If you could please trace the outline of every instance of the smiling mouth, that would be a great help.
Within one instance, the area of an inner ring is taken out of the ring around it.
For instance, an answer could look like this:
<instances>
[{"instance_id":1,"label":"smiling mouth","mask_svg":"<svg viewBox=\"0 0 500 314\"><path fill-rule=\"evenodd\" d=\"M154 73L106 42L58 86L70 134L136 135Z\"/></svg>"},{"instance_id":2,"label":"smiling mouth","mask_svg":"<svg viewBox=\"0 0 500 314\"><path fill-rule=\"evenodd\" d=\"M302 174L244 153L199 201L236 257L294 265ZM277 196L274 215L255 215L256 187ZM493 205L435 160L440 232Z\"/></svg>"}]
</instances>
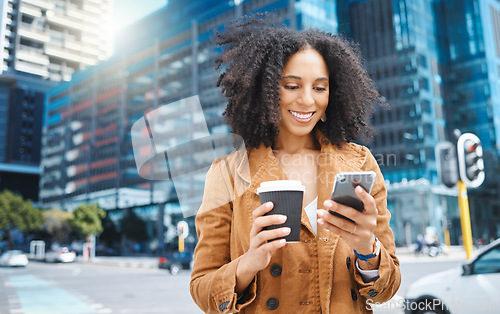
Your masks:
<instances>
[{"instance_id":1,"label":"smiling mouth","mask_svg":"<svg viewBox=\"0 0 500 314\"><path fill-rule=\"evenodd\" d=\"M311 117L315 112L304 113L300 113L295 111L289 110L290 113L295 117L301 119L307 119Z\"/></svg>"}]
</instances>

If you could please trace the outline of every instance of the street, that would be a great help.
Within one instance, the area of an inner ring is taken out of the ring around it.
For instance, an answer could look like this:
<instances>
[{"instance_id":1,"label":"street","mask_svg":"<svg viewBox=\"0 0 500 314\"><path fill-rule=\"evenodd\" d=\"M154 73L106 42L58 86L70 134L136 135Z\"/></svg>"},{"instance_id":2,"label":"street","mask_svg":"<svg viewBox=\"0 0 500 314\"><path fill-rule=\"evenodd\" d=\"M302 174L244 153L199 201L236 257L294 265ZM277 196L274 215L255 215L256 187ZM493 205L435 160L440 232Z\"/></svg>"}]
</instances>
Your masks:
<instances>
[{"instance_id":1,"label":"street","mask_svg":"<svg viewBox=\"0 0 500 314\"><path fill-rule=\"evenodd\" d=\"M77 262L72 264L59 264L32 262L25 268L0 268L0 313L4 314L61 314L120 313L143 314L164 313L202 313L193 302L189 293L189 271L182 271L176 276L172 276L166 271L153 268L137 268L95 265Z\"/></svg>"},{"instance_id":2,"label":"street","mask_svg":"<svg viewBox=\"0 0 500 314\"><path fill-rule=\"evenodd\" d=\"M202 313L192 301L189 291L189 271L182 271L176 276L172 276L165 270L156 269L152 264L145 265L118 263L97 265L79 262L68 264L59 264L32 262L25 268L0 268L0 314L57 314L124 313L144 314L163 313ZM390 306L374 311L378 314L400 314L404 312L397 305L397 300L402 297L411 283L425 275L458 266L462 263L459 258L416 258L408 256L401 259L402 283L397 296Z\"/></svg>"}]
</instances>

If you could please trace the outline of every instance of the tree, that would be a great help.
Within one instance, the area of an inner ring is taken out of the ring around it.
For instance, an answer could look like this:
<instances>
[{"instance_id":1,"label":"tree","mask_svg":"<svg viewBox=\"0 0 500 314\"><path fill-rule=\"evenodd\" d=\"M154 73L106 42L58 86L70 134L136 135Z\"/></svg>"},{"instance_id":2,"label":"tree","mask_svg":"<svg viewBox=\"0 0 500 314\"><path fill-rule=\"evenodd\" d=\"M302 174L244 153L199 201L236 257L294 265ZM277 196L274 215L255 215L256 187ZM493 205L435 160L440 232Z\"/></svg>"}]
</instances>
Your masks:
<instances>
[{"instance_id":1,"label":"tree","mask_svg":"<svg viewBox=\"0 0 500 314\"><path fill-rule=\"evenodd\" d=\"M106 212L98 207L97 203L92 204L83 204L76 208L73 212L73 217L69 221L72 228L77 232L88 238L90 236L95 235L99 235L103 230L101 219L106 216Z\"/></svg>"},{"instance_id":2,"label":"tree","mask_svg":"<svg viewBox=\"0 0 500 314\"><path fill-rule=\"evenodd\" d=\"M63 210L57 209L50 209L42 212L43 219L43 223L41 229L49 234L55 242L61 244L68 240L69 236L73 230L71 226L70 221L73 217L72 213Z\"/></svg>"},{"instance_id":3,"label":"tree","mask_svg":"<svg viewBox=\"0 0 500 314\"><path fill-rule=\"evenodd\" d=\"M14 229L18 229L24 233L27 233L35 230L42 224L42 216L40 210L32 205L31 200L24 200L21 196L13 194L10 190L5 190L0 193L0 230L3 230L7 236L9 248L14 249L14 244L10 234Z\"/></svg>"}]
</instances>

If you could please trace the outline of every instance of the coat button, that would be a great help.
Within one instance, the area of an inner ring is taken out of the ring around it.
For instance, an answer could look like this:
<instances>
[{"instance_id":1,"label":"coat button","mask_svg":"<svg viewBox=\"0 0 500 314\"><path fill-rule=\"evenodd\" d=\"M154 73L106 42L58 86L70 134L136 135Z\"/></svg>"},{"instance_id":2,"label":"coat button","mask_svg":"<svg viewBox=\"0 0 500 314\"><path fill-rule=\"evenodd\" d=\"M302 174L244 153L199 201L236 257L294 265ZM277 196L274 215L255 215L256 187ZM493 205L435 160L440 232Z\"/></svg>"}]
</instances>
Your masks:
<instances>
[{"instance_id":1,"label":"coat button","mask_svg":"<svg viewBox=\"0 0 500 314\"><path fill-rule=\"evenodd\" d=\"M378 295L378 292L377 291L372 289L373 290L368 291L368 295L371 295L369 296L374 297Z\"/></svg>"},{"instance_id":2,"label":"coat button","mask_svg":"<svg viewBox=\"0 0 500 314\"><path fill-rule=\"evenodd\" d=\"M280 276L282 272L282 269L280 265L276 264L272 265L272 266L270 270L271 275L275 277Z\"/></svg>"},{"instance_id":3,"label":"coat button","mask_svg":"<svg viewBox=\"0 0 500 314\"><path fill-rule=\"evenodd\" d=\"M351 261L350 257L347 257L346 262L347 268L350 269Z\"/></svg>"},{"instance_id":4,"label":"coat button","mask_svg":"<svg viewBox=\"0 0 500 314\"><path fill-rule=\"evenodd\" d=\"M229 301L226 301L222 303L219 306L219 311L222 312L226 309L227 309L228 305L229 305Z\"/></svg>"},{"instance_id":5,"label":"coat button","mask_svg":"<svg viewBox=\"0 0 500 314\"><path fill-rule=\"evenodd\" d=\"M353 300L353 301L357 301L358 297L357 298L357 294L352 288L351 291L351 296Z\"/></svg>"},{"instance_id":6,"label":"coat button","mask_svg":"<svg viewBox=\"0 0 500 314\"><path fill-rule=\"evenodd\" d=\"M275 298L269 298L267 301L267 306L270 310L274 310L278 307L279 303L277 299Z\"/></svg>"}]
</instances>

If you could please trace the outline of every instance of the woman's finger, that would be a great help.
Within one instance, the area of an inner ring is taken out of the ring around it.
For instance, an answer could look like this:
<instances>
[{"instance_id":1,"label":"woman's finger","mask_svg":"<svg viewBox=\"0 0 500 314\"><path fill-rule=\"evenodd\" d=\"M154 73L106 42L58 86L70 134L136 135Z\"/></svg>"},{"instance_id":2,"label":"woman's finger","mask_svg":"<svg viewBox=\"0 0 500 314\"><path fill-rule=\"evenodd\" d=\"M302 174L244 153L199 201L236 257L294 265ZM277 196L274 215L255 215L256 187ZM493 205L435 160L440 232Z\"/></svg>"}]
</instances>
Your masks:
<instances>
[{"instance_id":1,"label":"woman's finger","mask_svg":"<svg viewBox=\"0 0 500 314\"><path fill-rule=\"evenodd\" d=\"M273 255L276 250L286 245L286 243L285 239L279 239L279 240L268 242L259 247L261 248L260 249L267 254L271 256L272 255Z\"/></svg>"},{"instance_id":2,"label":"woman's finger","mask_svg":"<svg viewBox=\"0 0 500 314\"><path fill-rule=\"evenodd\" d=\"M374 213L378 213L375 202L374 198L360 186L358 186L354 189L356 194L364 204L364 213L369 213L367 214Z\"/></svg>"},{"instance_id":3,"label":"woman's finger","mask_svg":"<svg viewBox=\"0 0 500 314\"><path fill-rule=\"evenodd\" d=\"M284 215L269 215L267 216L262 216L258 217L254 220L250 234L251 238L256 236L257 234L261 232L263 228L269 226L274 225L278 225L282 224L286 221L287 217Z\"/></svg>"},{"instance_id":4,"label":"woman's finger","mask_svg":"<svg viewBox=\"0 0 500 314\"><path fill-rule=\"evenodd\" d=\"M256 238L260 244L275 240L275 239L280 238L286 236L290 234L291 230L289 227L282 227L284 228L280 228L268 230L264 230L260 232L259 233L256 237Z\"/></svg>"},{"instance_id":5,"label":"woman's finger","mask_svg":"<svg viewBox=\"0 0 500 314\"><path fill-rule=\"evenodd\" d=\"M266 213L272 210L273 206L274 206L272 202L266 202L255 209L252 213L252 215L254 220L258 217L262 216Z\"/></svg>"},{"instance_id":6,"label":"woman's finger","mask_svg":"<svg viewBox=\"0 0 500 314\"><path fill-rule=\"evenodd\" d=\"M319 218L331 225L337 226L337 227L346 231L349 231L354 230L354 226L356 225L355 220L351 221L341 217L339 217L333 214L322 209L318 209L317 214Z\"/></svg>"}]
</instances>

